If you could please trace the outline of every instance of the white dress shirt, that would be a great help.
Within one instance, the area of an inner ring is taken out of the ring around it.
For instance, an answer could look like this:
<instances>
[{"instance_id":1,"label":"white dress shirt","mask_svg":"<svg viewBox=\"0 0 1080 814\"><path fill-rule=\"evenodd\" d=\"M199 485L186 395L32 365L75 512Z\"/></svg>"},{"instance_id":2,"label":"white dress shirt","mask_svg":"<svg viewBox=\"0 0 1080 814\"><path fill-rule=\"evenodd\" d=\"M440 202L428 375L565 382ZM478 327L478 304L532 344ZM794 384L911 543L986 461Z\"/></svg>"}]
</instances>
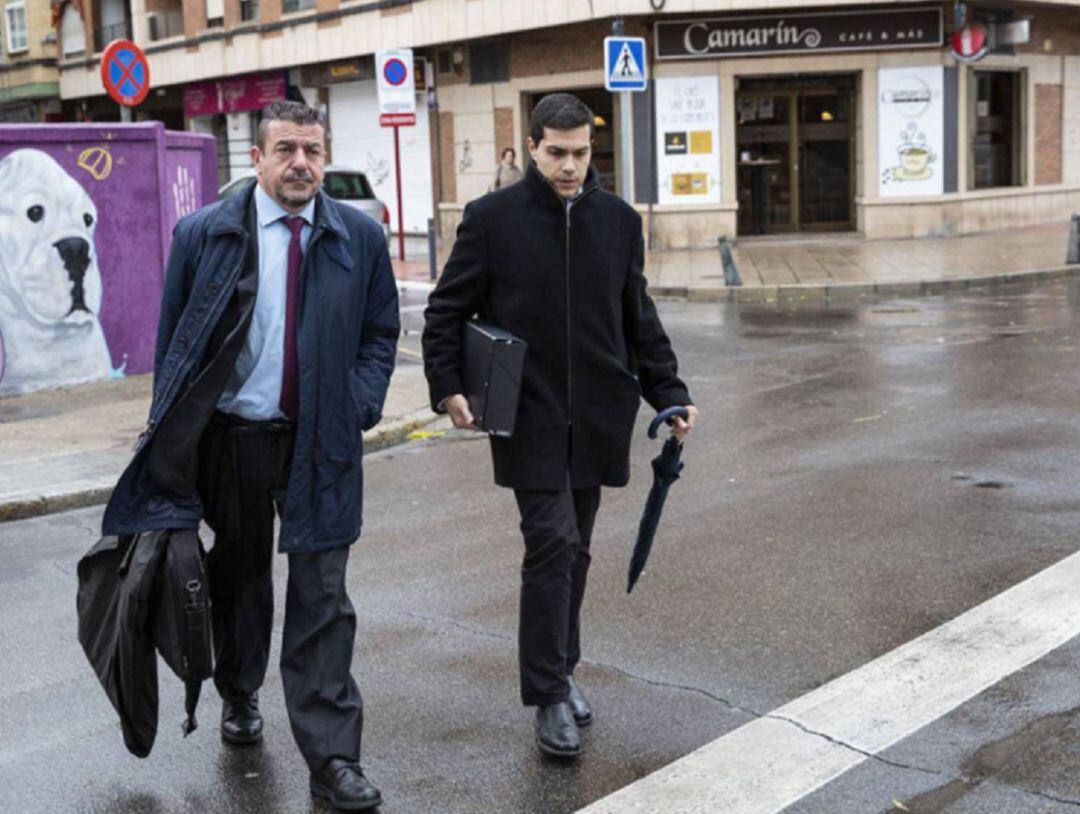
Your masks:
<instances>
[{"instance_id":1,"label":"white dress shirt","mask_svg":"<svg viewBox=\"0 0 1080 814\"><path fill-rule=\"evenodd\" d=\"M233 373L217 405L219 410L251 420L266 420L284 417L279 407L283 368L285 315L289 245L291 232L282 219L292 214L284 209L256 183L254 198L256 210L258 249L258 287L252 321ZM314 199L297 215L306 221L301 233L302 244L305 248L312 232L315 204Z\"/></svg>"}]
</instances>

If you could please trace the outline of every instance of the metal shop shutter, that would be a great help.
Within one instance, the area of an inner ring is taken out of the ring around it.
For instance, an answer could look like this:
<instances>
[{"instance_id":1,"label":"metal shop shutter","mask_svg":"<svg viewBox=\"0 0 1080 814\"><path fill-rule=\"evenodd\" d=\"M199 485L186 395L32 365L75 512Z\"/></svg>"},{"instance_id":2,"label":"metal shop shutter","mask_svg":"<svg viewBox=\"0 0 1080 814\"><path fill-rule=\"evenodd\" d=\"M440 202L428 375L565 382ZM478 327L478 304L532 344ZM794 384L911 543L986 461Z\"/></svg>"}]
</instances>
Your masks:
<instances>
[{"instance_id":1,"label":"metal shop shutter","mask_svg":"<svg viewBox=\"0 0 1080 814\"><path fill-rule=\"evenodd\" d=\"M329 114L332 139L332 156L334 164L348 165L365 173L377 196L390 208L392 229L397 230L397 204L394 174L393 129L380 126L375 82L364 81L331 85ZM433 216L433 196L428 115L423 94L417 94L417 126L400 128L401 162L402 166L405 228L407 233L426 233L427 219Z\"/></svg>"}]
</instances>

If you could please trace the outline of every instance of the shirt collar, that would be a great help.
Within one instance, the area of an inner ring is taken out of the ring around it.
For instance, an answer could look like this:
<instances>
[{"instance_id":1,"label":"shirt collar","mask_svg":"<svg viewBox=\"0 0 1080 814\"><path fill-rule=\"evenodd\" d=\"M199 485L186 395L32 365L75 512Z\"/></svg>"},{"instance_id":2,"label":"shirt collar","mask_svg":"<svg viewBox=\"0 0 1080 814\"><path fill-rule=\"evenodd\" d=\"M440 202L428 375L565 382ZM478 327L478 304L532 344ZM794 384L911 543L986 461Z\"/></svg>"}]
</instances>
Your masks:
<instances>
[{"instance_id":1,"label":"shirt collar","mask_svg":"<svg viewBox=\"0 0 1080 814\"><path fill-rule=\"evenodd\" d=\"M282 207L256 182L254 194L257 218L260 226L265 227L276 221L294 215ZM313 225L314 220L315 200L313 198L297 216L303 218L308 226Z\"/></svg>"}]
</instances>

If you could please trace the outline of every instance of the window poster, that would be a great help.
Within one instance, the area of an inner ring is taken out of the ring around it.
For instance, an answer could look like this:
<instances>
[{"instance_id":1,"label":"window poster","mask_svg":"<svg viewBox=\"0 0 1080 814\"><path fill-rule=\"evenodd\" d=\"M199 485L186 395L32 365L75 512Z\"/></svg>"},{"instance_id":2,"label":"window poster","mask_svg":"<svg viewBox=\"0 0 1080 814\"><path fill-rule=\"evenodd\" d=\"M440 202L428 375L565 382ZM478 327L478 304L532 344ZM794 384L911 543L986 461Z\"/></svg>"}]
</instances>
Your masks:
<instances>
[{"instance_id":1,"label":"window poster","mask_svg":"<svg viewBox=\"0 0 1080 814\"><path fill-rule=\"evenodd\" d=\"M939 195L943 193L944 101L944 69L940 66L903 68L881 68L878 75L879 193L881 197Z\"/></svg>"},{"instance_id":2,"label":"window poster","mask_svg":"<svg viewBox=\"0 0 1080 814\"><path fill-rule=\"evenodd\" d=\"M716 76L666 77L655 79L657 127L658 202L662 204L719 203L721 199L719 117L719 82Z\"/></svg>"}]
</instances>

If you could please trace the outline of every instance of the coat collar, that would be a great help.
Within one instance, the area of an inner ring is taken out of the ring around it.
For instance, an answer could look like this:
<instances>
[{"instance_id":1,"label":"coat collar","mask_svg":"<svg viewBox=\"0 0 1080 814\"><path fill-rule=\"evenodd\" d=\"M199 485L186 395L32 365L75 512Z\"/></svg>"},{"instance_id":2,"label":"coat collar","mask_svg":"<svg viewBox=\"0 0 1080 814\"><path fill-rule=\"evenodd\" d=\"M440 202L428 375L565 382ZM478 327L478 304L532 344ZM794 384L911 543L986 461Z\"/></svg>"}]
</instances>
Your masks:
<instances>
[{"instance_id":1,"label":"coat collar","mask_svg":"<svg viewBox=\"0 0 1080 814\"><path fill-rule=\"evenodd\" d=\"M565 200L539 170L535 162L530 159L525 175L525 181L539 199L551 208L565 209ZM599 188L599 174L591 163L587 170L586 176L579 199L585 196Z\"/></svg>"},{"instance_id":2,"label":"coat collar","mask_svg":"<svg viewBox=\"0 0 1080 814\"><path fill-rule=\"evenodd\" d=\"M248 186L223 201L214 214L207 228L210 235L237 234L243 236L247 235L246 218L252 204L256 182L252 181ZM351 239L348 232L337 210L337 205L321 190L316 194L314 224L316 231L323 229L332 233L345 243Z\"/></svg>"}]
</instances>

